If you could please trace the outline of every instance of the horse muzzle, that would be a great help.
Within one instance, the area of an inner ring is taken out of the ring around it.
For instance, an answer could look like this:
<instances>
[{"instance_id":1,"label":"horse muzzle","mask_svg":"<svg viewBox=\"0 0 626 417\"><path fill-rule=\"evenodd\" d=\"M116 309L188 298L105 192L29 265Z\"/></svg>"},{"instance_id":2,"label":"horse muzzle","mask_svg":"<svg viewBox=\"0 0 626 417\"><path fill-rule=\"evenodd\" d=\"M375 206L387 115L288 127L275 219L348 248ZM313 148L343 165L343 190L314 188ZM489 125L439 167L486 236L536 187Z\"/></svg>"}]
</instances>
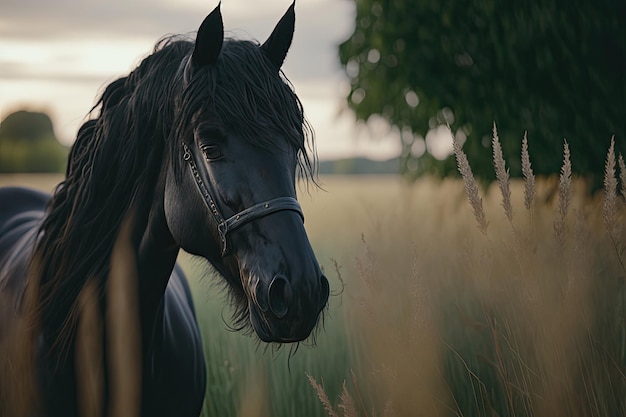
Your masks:
<instances>
[{"instance_id":1,"label":"horse muzzle","mask_svg":"<svg viewBox=\"0 0 626 417\"><path fill-rule=\"evenodd\" d=\"M250 289L249 311L251 324L258 337L265 342L274 342L285 343L302 341L308 337L316 326L328 300L330 290L327 278L320 272L316 280L291 282L286 276L281 274L275 275L267 284L260 280L253 280L254 284Z\"/></svg>"}]
</instances>

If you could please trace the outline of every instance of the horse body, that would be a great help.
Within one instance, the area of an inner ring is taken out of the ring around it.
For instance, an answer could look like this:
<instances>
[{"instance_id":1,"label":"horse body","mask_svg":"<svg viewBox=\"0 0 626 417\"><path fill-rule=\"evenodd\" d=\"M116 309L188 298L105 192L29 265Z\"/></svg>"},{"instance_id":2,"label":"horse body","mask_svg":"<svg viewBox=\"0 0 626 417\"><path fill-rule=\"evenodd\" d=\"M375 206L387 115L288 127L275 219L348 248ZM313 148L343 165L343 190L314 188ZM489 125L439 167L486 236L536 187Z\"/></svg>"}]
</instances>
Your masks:
<instances>
[{"instance_id":1,"label":"horse body","mask_svg":"<svg viewBox=\"0 0 626 417\"><path fill-rule=\"evenodd\" d=\"M293 37L294 13L293 4L263 46L250 41L224 40L219 6L203 21L195 41L174 37L164 39L132 73L109 84L98 101L99 115L82 126L69 156L66 178L50 197L30 190L14 188L0 190L0 354L12 343L9 334L33 348L22 365L35 382L38 414L73 416L93 410L102 416L116 409L116 384L123 382L124 366L138 369L141 376L140 409L143 416L199 416L207 380L203 351L188 284L176 261L180 248L206 259L222 276L232 300L235 326L252 329L263 342L297 342L308 337L318 322L329 295L329 286L309 244L295 190L296 170L313 176L301 104L279 71ZM126 325L115 320L115 300L131 298L139 325L134 331L131 325L118 342L137 339L141 344L138 358L124 359L114 339ZM6 405L6 399L23 398L22 392L10 393L16 376L7 371L0 375L0 414L29 407ZM126 287L123 293L112 292L119 276ZM0 371L13 367L11 354L4 363L0 358ZM16 322L19 332L3 331ZM85 327L91 339L83 345ZM97 371L83 373L82 367Z\"/></svg>"},{"instance_id":2,"label":"horse body","mask_svg":"<svg viewBox=\"0 0 626 417\"><path fill-rule=\"evenodd\" d=\"M29 259L33 249L37 230L41 222L49 196L38 191L14 187L0 188L0 293L5 301L0 305L1 310L7 310L0 317L0 330L7 325L2 322L10 317L9 311L14 314L19 307L25 285L25 278ZM0 331L0 337L4 332Z\"/></svg>"},{"instance_id":3,"label":"horse body","mask_svg":"<svg viewBox=\"0 0 626 417\"><path fill-rule=\"evenodd\" d=\"M146 333L142 351L142 376L143 416L198 416L201 409L206 387L206 372L200 333L197 325L191 293L185 275L177 264L164 270L171 272L164 292L150 318L143 318L148 322L143 326L151 331ZM23 299L29 260L32 253L50 196L35 190L15 187L0 188L0 291L3 301L0 312L0 339L10 319L19 313ZM43 365L39 371L43 401L48 409L55 410L50 415L77 416L76 382L70 365L60 372L51 367ZM40 364L45 361L46 350L41 347L38 351Z\"/></svg>"}]
</instances>

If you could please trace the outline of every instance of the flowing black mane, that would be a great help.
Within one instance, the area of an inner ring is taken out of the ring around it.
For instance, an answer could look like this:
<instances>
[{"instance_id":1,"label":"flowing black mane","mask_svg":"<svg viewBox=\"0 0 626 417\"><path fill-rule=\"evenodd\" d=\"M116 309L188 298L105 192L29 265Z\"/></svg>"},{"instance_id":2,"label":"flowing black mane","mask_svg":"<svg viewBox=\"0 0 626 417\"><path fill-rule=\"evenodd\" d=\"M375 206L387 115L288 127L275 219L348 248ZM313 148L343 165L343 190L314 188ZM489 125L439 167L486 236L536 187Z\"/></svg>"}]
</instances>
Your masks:
<instances>
[{"instance_id":1,"label":"flowing black mane","mask_svg":"<svg viewBox=\"0 0 626 417\"><path fill-rule=\"evenodd\" d=\"M69 341L76 327L76 299L89 278L96 280L102 293L109 266L111 251L122 221L131 209L135 212L135 249L146 224L149 207L157 180L165 163L172 163L182 175L179 144L173 139L181 136L182 130L188 129L192 118L201 110L213 113L215 122L237 133L247 142L269 149L279 146L276 138L286 138L299 156L299 172L307 178L314 178L315 159L311 131L304 118L301 104L288 82L267 59L258 44L249 41L229 40L225 42L216 64L194 74L190 80L185 80L185 68L195 45L192 41L178 37L168 37L157 44L153 53L144 59L134 71L108 85L92 111L98 113L95 118L86 122L80 129L68 163L66 179L58 186L48 207L48 214L40 229L40 236L33 258L32 285L38 286L38 315L41 327L49 332L44 334L46 345L56 357L71 348Z\"/></svg>"}]
</instances>

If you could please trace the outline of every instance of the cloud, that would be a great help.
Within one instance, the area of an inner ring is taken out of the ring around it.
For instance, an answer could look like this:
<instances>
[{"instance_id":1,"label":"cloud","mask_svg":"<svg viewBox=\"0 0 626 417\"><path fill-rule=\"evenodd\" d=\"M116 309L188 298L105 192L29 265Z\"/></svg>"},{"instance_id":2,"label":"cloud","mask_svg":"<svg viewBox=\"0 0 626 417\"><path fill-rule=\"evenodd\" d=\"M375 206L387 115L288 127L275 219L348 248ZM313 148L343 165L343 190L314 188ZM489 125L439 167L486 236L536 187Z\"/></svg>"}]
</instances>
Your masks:
<instances>
[{"instance_id":1,"label":"cloud","mask_svg":"<svg viewBox=\"0 0 626 417\"><path fill-rule=\"evenodd\" d=\"M143 36L160 36L164 30L179 30L190 27L189 23L198 19L198 12L189 7L176 7L166 4L152 3L145 0L140 0L131 2L115 0L106 2L89 0L82 1L76 0L23 0L3 4L0 20L0 35L4 38L13 38L28 39L69 37L82 35L97 36L105 33L114 37Z\"/></svg>"},{"instance_id":2,"label":"cloud","mask_svg":"<svg viewBox=\"0 0 626 417\"><path fill-rule=\"evenodd\" d=\"M107 83L133 69L141 59L150 53L155 43L166 34L193 34L208 12L217 4L218 0L53 0L0 1L0 114L28 103L47 109L55 116L55 126L68 144L97 95ZM337 57L337 45L349 37L354 26L354 3L350 1L330 0L296 0L296 29L293 43L283 67L284 72L293 83L318 133L320 155L324 155L327 142L332 153L349 153L357 147L347 115L338 123L337 115L344 93L341 88L343 77ZM292 0L227 0L221 6L227 36L265 41Z\"/></svg>"},{"instance_id":3,"label":"cloud","mask_svg":"<svg viewBox=\"0 0 626 417\"><path fill-rule=\"evenodd\" d=\"M173 33L193 33L213 5L193 0L174 1L124 0L113 0L105 2L100 0L23 0L14 2L4 2L0 8L0 39L11 42L45 42L67 39L109 39L113 41L128 39L151 39L155 42L165 35ZM286 62L286 69L296 78L316 78L332 74L339 69L335 46L350 35L352 20L352 3L333 0L300 0L296 7L297 20L293 46ZM290 2L236 0L222 4L226 32L241 37L265 40ZM147 51L137 51L137 56L146 55Z\"/></svg>"},{"instance_id":4,"label":"cloud","mask_svg":"<svg viewBox=\"0 0 626 417\"><path fill-rule=\"evenodd\" d=\"M28 66L18 63L0 60L0 79L9 80L40 80L54 82L64 82L93 84L95 82L101 82L102 76L94 74L81 73L77 74L73 74L69 73L65 74L61 73L44 73L36 71L32 71L30 66Z\"/></svg>"}]
</instances>

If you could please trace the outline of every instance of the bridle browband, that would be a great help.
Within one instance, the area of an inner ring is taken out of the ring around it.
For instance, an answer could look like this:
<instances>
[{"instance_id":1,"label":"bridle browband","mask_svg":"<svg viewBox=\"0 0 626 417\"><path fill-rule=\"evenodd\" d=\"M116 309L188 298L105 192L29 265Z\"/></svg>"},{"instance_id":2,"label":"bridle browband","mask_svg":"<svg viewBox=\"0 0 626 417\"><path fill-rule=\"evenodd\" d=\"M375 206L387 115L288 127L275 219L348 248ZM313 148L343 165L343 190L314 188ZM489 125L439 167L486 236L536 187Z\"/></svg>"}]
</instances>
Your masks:
<instances>
[{"instance_id":1,"label":"bridle browband","mask_svg":"<svg viewBox=\"0 0 626 417\"><path fill-rule=\"evenodd\" d=\"M199 169L197 167L204 167L204 162L203 157L183 143L183 158L189 165L193 178L206 206L216 222L218 233L220 237L222 249L221 253L222 257L226 256L230 249L228 242L228 233L233 231L250 222L279 211L296 211L304 222L304 216L299 202L294 197L280 197L255 204L225 219L220 210L220 206L226 206L219 198L220 194L213 189L213 185L205 168Z\"/></svg>"}]
</instances>

